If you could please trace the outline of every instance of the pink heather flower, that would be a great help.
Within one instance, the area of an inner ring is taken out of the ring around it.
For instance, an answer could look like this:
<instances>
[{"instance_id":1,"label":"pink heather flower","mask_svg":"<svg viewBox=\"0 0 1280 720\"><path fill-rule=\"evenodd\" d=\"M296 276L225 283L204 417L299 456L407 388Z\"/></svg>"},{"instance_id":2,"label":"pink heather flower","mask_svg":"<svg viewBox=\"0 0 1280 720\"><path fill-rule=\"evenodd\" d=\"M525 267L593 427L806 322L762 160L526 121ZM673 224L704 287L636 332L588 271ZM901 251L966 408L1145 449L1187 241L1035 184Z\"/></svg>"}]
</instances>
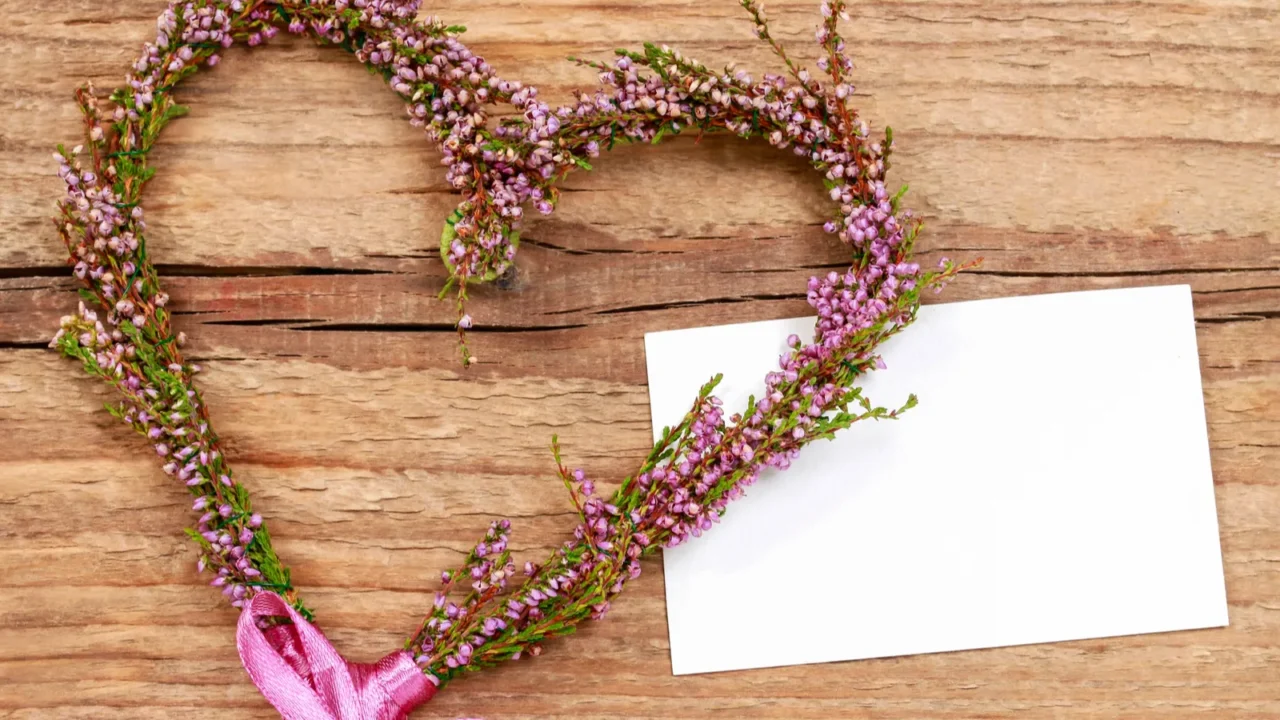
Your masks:
<instances>
[{"instance_id":1,"label":"pink heather flower","mask_svg":"<svg viewBox=\"0 0 1280 720\"><path fill-rule=\"evenodd\" d=\"M824 51L818 67L842 74L827 84L797 71L802 88L775 74L756 82L745 72L707 70L672 61L660 76L646 59L619 58L601 73L602 88L558 109L540 100L536 89L503 79L456 39L413 21L419 4L412 0L333 0L333 10L350 10L362 29L349 33L319 12L307 16L313 30L384 70L392 89L404 96L411 121L439 143L449 186L487 202L458 218L447 255L460 280L502 272L512 262L515 224L530 205L543 214L554 211L555 182L587 158L597 156L604 141L651 141L688 127L686 116L790 148L825 176L838 211L822 228L850 246L855 259L847 271L810 279L805 297L818 316L813 338L791 337L752 414L727 416L718 399L705 393L693 408L674 454L638 476L626 501L596 496L593 482L580 470L572 472L573 495L583 514L572 542L544 565L525 563L526 585L506 590L518 567L508 554L508 521L496 522L455 573L442 573L442 583L465 578L473 590L497 598L489 605L451 603L443 592L412 645L429 674L481 662L488 639L555 617L563 598L580 598L584 584L591 592L593 617L605 615L611 598L642 571L638 561L651 546L675 546L712 528L730 501L741 496L765 467L786 468L804 444L827 433L833 410L848 401L856 376L870 363L884 367L869 331L904 319L913 289L930 281L910 259L910 214L897 214L883 181L885 147L869 140L865 122L841 131L824 118L855 90L841 79L851 66L831 20L817 32ZM86 243L73 251L74 273L118 307L99 321L85 308L66 330L102 369L138 406L133 424L152 440L166 439L182 449L174 454L165 442L154 445L168 472L194 488L212 479L213 445L193 388L178 407L143 380L134 351L115 326L123 317L145 325L151 307L165 307L168 297L136 283L138 237L145 229L140 207L126 208L109 181L117 170L91 169L58 155L59 174L68 188L63 210ZM134 101L109 113L124 126L154 112L156 88L166 84L166 70L188 69L211 43L230 47L235 33L257 46L278 32L263 8L248 13L248 25L210 8L176 5L161 17L156 45L144 52L127 87ZM207 543L198 567L216 570L215 582L236 606L255 591L246 580L262 576L248 552L262 517L203 494L192 506L202 514L197 529ZM511 104L517 113L497 123L486 116L492 103ZM174 363L169 369L185 384L195 369ZM200 493L234 487L228 473ZM539 645L515 646L514 655L541 653ZM823 15L838 15L843 4L826 0ZM155 428L145 411L155 412L172 430ZM471 329L472 316L462 313L457 328ZM289 32L305 32L302 19L292 20ZM230 0L233 14L245 9L241 0ZM215 53L204 64L218 65Z\"/></svg>"}]
</instances>

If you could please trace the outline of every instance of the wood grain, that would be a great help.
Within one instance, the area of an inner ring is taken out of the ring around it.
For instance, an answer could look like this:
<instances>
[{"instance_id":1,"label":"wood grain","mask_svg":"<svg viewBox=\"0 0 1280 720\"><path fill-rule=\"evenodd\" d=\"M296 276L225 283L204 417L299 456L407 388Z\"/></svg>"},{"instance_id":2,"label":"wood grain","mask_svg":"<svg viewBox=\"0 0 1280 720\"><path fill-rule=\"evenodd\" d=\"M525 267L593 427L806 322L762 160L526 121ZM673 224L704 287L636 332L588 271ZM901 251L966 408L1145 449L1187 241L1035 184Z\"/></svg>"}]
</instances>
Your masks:
<instances>
[{"instance_id":1,"label":"wood grain","mask_svg":"<svg viewBox=\"0 0 1280 720\"><path fill-rule=\"evenodd\" d=\"M823 201L811 172L765 147L719 138L621 150L573 180L557 214L529 224L513 281L475 293L477 369L457 370L447 309L433 299L444 274L432 246L453 203L430 145L406 124L396 100L349 57L284 37L267 49L229 51L223 66L180 89L194 113L170 128L154 156L160 171L148 194L151 245L206 374L204 385L232 457L269 518L281 552L339 648L369 660L397 644L427 604L434 579L495 516L514 517L521 552L540 552L560 541L572 523L545 446L557 432L572 459L600 476L625 474L643 456L649 436L641 335L648 330L803 314L806 277L840 262L841 250L820 232ZM1187 282L1194 294L1230 608L1227 629L680 678L669 675L660 560L652 562L609 617L544 654L458 683L414 717L561 718L1280 718L1280 16L1274 0L878 0L853 7L860 107L901 139L894 175L927 221L924 257L986 258L946 299ZM127 433L100 410L105 390L42 347L75 299L49 219L59 189L49 151L78 132L70 91L86 78L109 87L132 59L162 6L151 0L0 0L0 81L7 107L0 114L0 476L0 718L267 718L275 716L240 670L232 640L233 612L195 576L184 499ZM593 79L562 58L666 41L705 61L771 68L731 0L447 2L429 11L470 27L467 40L506 76L537 84L553 102ZM777 35L808 63L816 2L771 2ZM808 588L779 587L780 604Z\"/></svg>"}]
</instances>

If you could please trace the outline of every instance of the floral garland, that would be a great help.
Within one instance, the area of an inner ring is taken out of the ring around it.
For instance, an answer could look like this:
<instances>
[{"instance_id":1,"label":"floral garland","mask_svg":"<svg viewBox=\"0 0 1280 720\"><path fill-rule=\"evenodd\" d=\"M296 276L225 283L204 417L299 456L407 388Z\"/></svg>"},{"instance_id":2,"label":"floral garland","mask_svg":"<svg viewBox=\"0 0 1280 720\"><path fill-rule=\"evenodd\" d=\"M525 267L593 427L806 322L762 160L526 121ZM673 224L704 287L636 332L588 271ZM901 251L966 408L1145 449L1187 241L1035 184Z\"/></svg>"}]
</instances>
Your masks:
<instances>
[{"instance_id":1,"label":"floral garland","mask_svg":"<svg viewBox=\"0 0 1280 720\"><path fill-rule=\"evenodd\" d=\"M740 69L713 70L669 48L646 45L643 52L618 50L615 63L576 61L599 71L600 89L578 94L574 105L552 109L532 87L505 80L457 39L463 28L417 17L419 0L191 0L172 4L157 20L157 36L107 103L86 86L75 94L86 120L86 145L56 153L67 189L56 223L82 287L80 311L64 319L53 345L120 391L109 411L150 441L165 471L190 489L198 519L189 534L200 547L198 566L236 607L250 607L252 598L278 594L300 626L312 619L274 550L265 524L231 470L193 377L201 368L183 359L184 333L173 333L165 294L147 251L141 191L153 174L147 158L165 124L188 111L174 100L174 87L236 42L259 46L284 29L351 52L405 101L410 120L440 146L448 180L463 198L442 232L441 253L450 274L441 296L455 295L463 363L473 362L465 345L467 289L505 273L517 251L523 207L550 214L560 194L556 182L619 142L655 143L683 132L729 132L794 151L824 176L834 210L825 228L848 244L852 257L849 270L808 281L808 300L819 316L813 339L792 338L777 370L766 375L764 394L728 416L712 393L719 377L704 385L681 424L666 430L639 467L607 498L581 470L568 470L553 439L556 466L580 517L572 538L542 563L515 564L508 546L509 521L496 521L458 567L446 573L429 614L403 647L431 686L442 687L460 674L540 651L545 639L570 633L581 620L602 617L626 583L640 575L640 558L708 531L765 467L786 468L802 447L866 419L892 418L915 403L914 396L895 411L872 405L857 385L859 376L881 365L877 345L913 322L924 288L939 289L962 268L944 259L934 271L923 271L911 258L920 223L885 188L893 133L877 141L849 104L851 63L837 29L844 1L822 0L818 66L831 82L821 81L797 65L770 35L762 7L742 0L758 37L770 45L791 76L766 75L758 81ZM492 123L488 107L512 105L516 114Z\"/></svg>"}]
</instances>

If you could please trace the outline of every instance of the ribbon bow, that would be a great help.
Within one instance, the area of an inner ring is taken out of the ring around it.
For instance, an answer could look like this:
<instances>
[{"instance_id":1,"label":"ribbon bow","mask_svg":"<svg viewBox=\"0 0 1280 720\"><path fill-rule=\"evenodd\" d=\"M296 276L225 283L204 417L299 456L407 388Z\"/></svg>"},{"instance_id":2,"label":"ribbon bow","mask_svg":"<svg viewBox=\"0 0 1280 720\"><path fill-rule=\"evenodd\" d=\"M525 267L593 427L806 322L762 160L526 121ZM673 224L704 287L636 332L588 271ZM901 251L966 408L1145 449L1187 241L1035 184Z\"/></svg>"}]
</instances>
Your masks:
<instances>
[{"instance_id":1,"label":"ribbon bow","mask_svg":"<svg viewBox=\"0 0 1280 720\"><path fill-rule=\"evenodd\" d=\"M237 627L237 645L244 668L263 695L286 720L406 720L409 712L431 699L437 688L418 667L409 652L395 651L373 664L353 663L345 660L319 630L308 622L276 593L259 593L245 604ZM260 629L257 620L263 617L288 617L293 624Z\"/></svg>"}]
</instances>

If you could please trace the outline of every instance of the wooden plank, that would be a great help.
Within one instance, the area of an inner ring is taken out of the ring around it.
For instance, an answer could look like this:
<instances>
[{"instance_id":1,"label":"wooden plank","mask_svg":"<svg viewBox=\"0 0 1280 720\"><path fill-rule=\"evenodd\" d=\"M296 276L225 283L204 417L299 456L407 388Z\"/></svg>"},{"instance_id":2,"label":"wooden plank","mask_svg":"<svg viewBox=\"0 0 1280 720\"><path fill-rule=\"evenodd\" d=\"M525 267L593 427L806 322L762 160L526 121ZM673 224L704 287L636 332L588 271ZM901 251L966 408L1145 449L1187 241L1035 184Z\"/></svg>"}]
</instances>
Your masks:
<instances>
[{"instance_id":1,"label":"wooden plank","mask_svg":"<svg viewBox=\"0 0 1280 720\"><path fill-rule=\"evenodd\" d=\"M433 300L444 275L434 246L453 203L430 145L408 126L395 99L350 59L287 37L265 49L229 51L223 66L180 89L194 114L175 123L154 155L160 172L147 197L151 250L160 262L227 447L327 632L352 658L373 659L398 643L428 603L435 578L496 515L513 517L517 550L538 555L562 540L572 521L546 451L551 433L560 434L568 457L602 478L621 478L644 453L650 436L641 335L655 329L802 315L804 279L840 265L842 250L819 230L827 206L805 166L762 146L719 137L620 150L572 180L555 216L530 221L512 281L475 292L477 368L458 368L448 306ZM947 290L944 300L1169 283L1193 286L1232 625L1224 629L680 678L670 676L660 560L652 561L609 618L549 647L546 655L463 680L414 716L424 718L970 718L975 717L1280 718L1280 707L1280 230L1280 18L1272 0L919 0L858 3L853 9L862 109L878 125L888 120L901 142L892 178L912 185L911 202L927 220L923 258L984 256L985 265ZM59 191L48 152L78 131L70 90L87 78L109 88L151 31L156 3L0 0L0 81L11 103L0 119L0 493L0 718L100 718L275 717L241 671L232 642L235 615L196 575L181 529L188 520L184 496L101 406L107 393L42 347L75 300L49 216ZM593 79L562 59L647 41L668 42L703 60L774 69L732 2L447 1L429 11L469 26L468 40L506 76L536 83L553 102ZM778 34L808 63L815 2L770 2ZM801 588L775 589L786 604Z\"/></svg>"}]
</instances>

